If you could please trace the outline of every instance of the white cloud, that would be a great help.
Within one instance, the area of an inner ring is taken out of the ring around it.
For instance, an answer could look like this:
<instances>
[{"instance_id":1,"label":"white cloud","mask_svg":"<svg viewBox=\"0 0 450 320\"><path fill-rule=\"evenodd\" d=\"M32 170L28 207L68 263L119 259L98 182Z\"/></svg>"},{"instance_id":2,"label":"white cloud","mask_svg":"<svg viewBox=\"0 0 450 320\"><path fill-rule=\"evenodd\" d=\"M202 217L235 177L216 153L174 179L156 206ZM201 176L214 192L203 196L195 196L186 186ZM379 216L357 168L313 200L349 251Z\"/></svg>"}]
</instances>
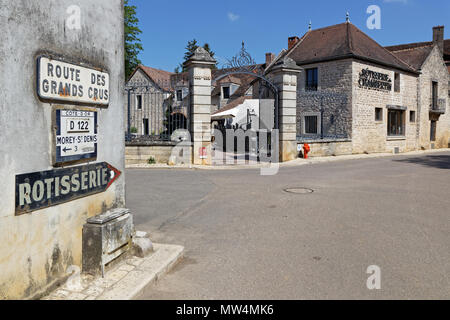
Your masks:
<instances>
[{"instance_id":1,"label":"white cloud","mask_svg":"<svg viewBox=\"0 0 450 320\"><path fill-rule=\"evenodd\" d=\"M233 22L239 19L240 17L240 16L231 12L229 12L228 15L228 19L232 22Z\"/></svg>"},{"instance_id":2,"label":"white cloud","mask_svg":"<svg viewBox=\"0 0 450 320\"><path fill-rule=\"evenodd\" d=\"M383 2L388 3L400 3L407 4L408 2L408 0L383 0Z\"/></svg>"}]
</instances>

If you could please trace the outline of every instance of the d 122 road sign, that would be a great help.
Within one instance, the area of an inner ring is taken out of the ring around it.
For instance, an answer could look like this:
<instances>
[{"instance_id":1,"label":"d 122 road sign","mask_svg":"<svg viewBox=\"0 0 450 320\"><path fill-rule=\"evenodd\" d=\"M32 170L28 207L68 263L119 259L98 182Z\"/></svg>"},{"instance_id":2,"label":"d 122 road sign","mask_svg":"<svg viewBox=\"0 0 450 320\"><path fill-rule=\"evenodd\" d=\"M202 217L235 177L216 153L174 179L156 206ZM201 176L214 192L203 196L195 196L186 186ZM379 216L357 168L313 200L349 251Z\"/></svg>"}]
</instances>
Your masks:
<instances>
[{"instance_id":1,"label":"d 122 road sign","mask_svg":"<svg viewBox=\"0 0 450 320\"><path fill-rule=\"evenodd\" d=\"M56 136L55 140L56 146L55 165L74 161L95 159L97 156L97 111L69 110L58 109L56 112Z\"/></svg>"},{"instance_id":2,"label":"d 122 road sign","mask_svg":"<svg viewBox=\"0 0 450 320\"><path fill-rule=\"evenodd\" d=\"M121 175L120 171L107 163L99 163L62 169L16 175L16 207L15 211L16 215L20 215L74 200L106 191L117 178Z\"/></svg>"}]
</instances>

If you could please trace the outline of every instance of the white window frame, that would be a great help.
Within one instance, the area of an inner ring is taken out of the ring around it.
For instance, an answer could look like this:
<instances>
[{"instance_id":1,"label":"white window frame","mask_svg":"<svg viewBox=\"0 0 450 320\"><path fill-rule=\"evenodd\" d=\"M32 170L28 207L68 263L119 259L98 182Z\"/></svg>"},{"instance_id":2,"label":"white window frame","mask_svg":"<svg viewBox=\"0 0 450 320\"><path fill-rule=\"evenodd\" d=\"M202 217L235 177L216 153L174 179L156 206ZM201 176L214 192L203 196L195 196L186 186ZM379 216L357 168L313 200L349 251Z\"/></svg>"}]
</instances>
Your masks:
<instances>
[{"instance_id":1,"label":"white window frame","mask_svg":"<svg viewBox=\"0 0 450 320\"><path fill-rule=\"evenodd\" d=\"M231 86L229 85L226 85L222 86L222 100L225 100L230 99L231 95ZM226 88L228 88L229 93L228 91L229 97L227 98L225 98L224 90Z\"/></svg>"}]
</instances>

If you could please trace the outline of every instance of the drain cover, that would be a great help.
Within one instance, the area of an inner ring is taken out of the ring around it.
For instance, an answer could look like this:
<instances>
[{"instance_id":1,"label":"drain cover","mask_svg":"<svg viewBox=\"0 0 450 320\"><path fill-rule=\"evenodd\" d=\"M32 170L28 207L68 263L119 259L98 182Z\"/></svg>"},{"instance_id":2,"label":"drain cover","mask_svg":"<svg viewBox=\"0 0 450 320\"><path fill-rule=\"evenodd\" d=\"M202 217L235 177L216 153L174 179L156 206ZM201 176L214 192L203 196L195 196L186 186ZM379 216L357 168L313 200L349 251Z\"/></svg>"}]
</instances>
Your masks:
<instances>
[{"instance_id":1,"label":"drain cover","mask_svg":"<svg viewBox=\"0 0 450 320\"><path fill-rule=\"evenodd\" d=\"M283 190L288 193L299 194L306 194L313 193L314 191L313 189L301 187L298 187L294 188L288 188Z\"/></svg>"}]
</instances>

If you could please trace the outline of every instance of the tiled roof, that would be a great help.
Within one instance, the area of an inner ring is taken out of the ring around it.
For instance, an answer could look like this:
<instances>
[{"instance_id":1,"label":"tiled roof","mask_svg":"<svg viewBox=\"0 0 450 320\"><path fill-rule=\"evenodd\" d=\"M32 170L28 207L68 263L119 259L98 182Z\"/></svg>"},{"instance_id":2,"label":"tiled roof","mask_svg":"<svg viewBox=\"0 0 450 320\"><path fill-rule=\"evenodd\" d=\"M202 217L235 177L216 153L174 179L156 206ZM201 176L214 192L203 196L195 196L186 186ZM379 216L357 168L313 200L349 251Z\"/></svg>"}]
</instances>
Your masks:
<instances>
[{"instance_id":1,"label":"tiled roof","mask_svg":"<svg viewBox=\"0 0 450 320\"><path fill-rule=\"evenodd\" d=\"M405 62L412 67L417 70L421 69L422 66L425 61L431 52L433 47L430 45L431 46L426 46L416 47L405 49L397 51L392 51L395 55L403 61Z\"/></svg>"},{"instance_id":2,"label":"tiled roof","mask_svg":"<svg viewBox=\"0 0 450 320\"><path fill-rule=\"evenodd\" d=\"M413 43L389 46L385 48L392 52L398 57L413 67L418 69L422 66L433 47L433 42L416 42L418 43ZM450 63L450 39L446 39L444 42L444 50L443 57L444 61L448 64Z\"/></svg>"},{"instance_id":3,"label":"tiled roof","mask_svg":"<svg viewBox=\"0 0 450 320\"><path fill-rule=\"evenodd\" d=\"M432 46L433 42L429 41L431 42L419 42L415 43L403 44L390 46L384 47L390 51L398 51L402 50L415 48L419 47ZM446 39L445 41L444 39L444 53L448 55L450 55L450 39Z\"/></svg>"},{"instance_id":4,"label":"tiled roof","mask_svg":"<svg viewBox=\"0 0 450 320\"><path fill-rule=\"evenodd\" d=\"M404 71L416 73L416 71L364 33L351 23L348 22L323 28L309 31L299 40L297 44L285 54L294 60L299 65L303 65L312 63L342 59L347 58L354 58L372 62Z\"/></svg>"},{"instance_id":5,"label":"tiled roof","mask_svg":"<svg viewBox=\"0 0 450 320\"><path fill-rule=\"evenodd\" d=\"M166 71L149 67L143 66L144 65L139 65L135 70L130 77L130 80L133 76L137 71L137 70L141 70L156 84L162 89L167 91L171 91L171 85L170 80L173 73Z\"/></svg>"},{"instance_id":6,"label":"tiled roof","mask_svg":"<svg viewBox=\"0 0 450 320\"><path fill-rule=\"evenodd\" d=\"M221 94L221 84L230 83L234 83L239 85L239 87L232 95L229 99L234 99L238 97L243 96L247 92L251 85L255 77L249 74L234 74L226 76L223 78L216 81L214 79L218 78L219 76L224 75L217 72L213 74L213 83L215 87L212 93L212 96L219 95Z\"/></svg>"}]
</instances>

